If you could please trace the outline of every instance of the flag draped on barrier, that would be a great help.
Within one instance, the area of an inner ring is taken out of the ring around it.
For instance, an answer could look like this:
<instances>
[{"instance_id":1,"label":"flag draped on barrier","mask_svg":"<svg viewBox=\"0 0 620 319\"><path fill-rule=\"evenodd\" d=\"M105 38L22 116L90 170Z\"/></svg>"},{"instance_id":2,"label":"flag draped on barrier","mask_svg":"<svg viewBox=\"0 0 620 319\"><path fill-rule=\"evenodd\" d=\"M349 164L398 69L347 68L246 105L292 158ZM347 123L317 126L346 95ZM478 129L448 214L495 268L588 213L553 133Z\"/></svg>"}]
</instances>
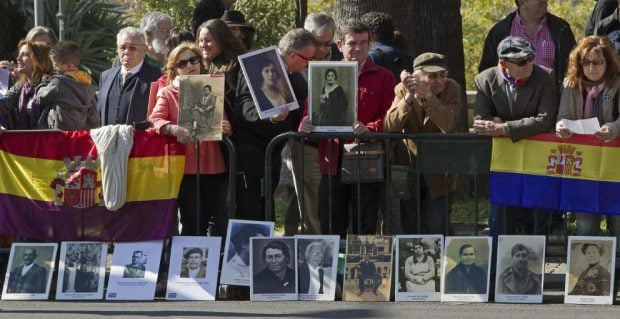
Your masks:
<instances>
[{"instance_id":1,"label":"flag draped on barrier","mask_svg":"<svg viewBox=\"0 0 620 319\"><path fill-rule=\"evenodd\" d=\"M508 138L493 138L490 184L490 198L492 204L562 211L585 212L601 214L620 214L620 160L620 139L605 143L590 135L575 135L569 139L558 139L553 132L534 136L514 143Z\"/></svg>"},{"instance_id":2,"label":"flag draped on barrier","mask_svg":"<svg viewBox=\"0 0 620 319\"><path fill-rule=\"evenodd\" d=\"M34 132L6 133L0 136L0 233L51 241L82 240L125 241L151 240L170 237L172 217L177 207L176 200L184 170L184 147L171 137L158 135L151 131L135 132L133 147L128 159L126 204L117 211L108 211L103 204L103 196L101 188L101 173L96 149L89 133L85 131L59 132Z\"/></svg>"}]
</instances>

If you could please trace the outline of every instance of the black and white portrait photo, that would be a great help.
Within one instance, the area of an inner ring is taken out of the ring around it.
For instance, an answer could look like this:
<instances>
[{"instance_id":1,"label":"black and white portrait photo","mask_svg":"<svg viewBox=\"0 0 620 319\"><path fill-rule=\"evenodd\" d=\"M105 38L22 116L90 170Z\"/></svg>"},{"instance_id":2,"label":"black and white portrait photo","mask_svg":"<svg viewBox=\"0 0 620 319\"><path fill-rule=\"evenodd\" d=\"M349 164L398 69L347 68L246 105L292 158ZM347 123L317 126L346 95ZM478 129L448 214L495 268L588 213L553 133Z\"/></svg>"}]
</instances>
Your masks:
<instances>
[{"instance_id":1,"label":"black and white portrait photo","mask_svg":"<svg viewBox=\"0 0 620 319\"><path fill-rule=\"evenodd\" d=\"M223 284L245 286L250 286L251 271L250 270L250 237L269 237L273 235L275 225L274 222L265 222L230 219L228 225L227 236L224 251L223 265L219 281Z\"/></svg>"},{"instance_id":2,"label":"black and white portrait photo","mask_svg":"<svg viewBox=\"0 0 620 319\"><path fill-rule=\"evenodd\" d=\"M58 282L57 286L56 299L103 299L103 286L105 275L105 271L107 252L107 244L98 242L61 242L61 249Z\"/></svg>"},{"instance_id":3,"label":"black and white portrait photo","mask_svg":"<svg viewBox=\"0 0 620 319\"><path fill-rule=\"evenodd\" d=\"M396 237L396 259L398 263L395 293L395 301L440 301L440 295L441 261L443 242L443 235L400 235Z\"/></svg>"},{"instance_id":4,"label":"black and white portrait photo","mask_svg":"<svg viewBox=\"0 0 620 319\"><path fill-rule=\"evenodd\" d=\"M612 304L614 297L612 293L613 289L614 278L616 243L616 237L600 237L570 236L569 239L566 285L565 290L565 303L590 304Z\"/></svg>"},{"instance_id":5,"label":"black and white portrait photo","mask_svg":"<svg viewBox=\"0 0 620 319\"><path fill-rule=\"evenodd\" d=\"M280 113L284 107L290 110L299 108L299 104L294 95L287 74L284 64L280 57L276 47L270 47L250 52L239 56L239 60L246 80L248 84L260 118L264 119Z\"/></svg>"},{"instance_id":6,"label":"black and white portrait photo","mask_svg":"<svg viewBox=\"0 0 620 319\"><path fill-rule=\"evenodd\" d=\"M178 121L179 125L187 129L194 138L199 141L213 141L222 139L222 131L221 122L223 118L224 98L224 77L221 75L188 75L179 77L179 108Z\"/></svg>"},{"instance_id":7,"label":"black and white portrait photo","mask_svg":"<svg viewBox=\"0 0 620 319\"><path fill-rule=\"evenodd\" d=\"M542 303L542 296L544 276L545 236L523 236L502 235L498 236L497 269L495 284L495 302L526 303Z\"/></svg>"},{"instance_id":8,"label":"black and white portrait photo","mask_svg":"<svg viewBox=\"0 0 620 319\"><path fill-rule=\"evenodd\" d=\"M252 264L251 300L256 301L297 300L297 271L295 238L291 237L269 238L255 238L251 238Z\"/></svg>"},{"instance_id":9,"label":"black and white portrait photo","mask_svg":"<svg viewBox=\"0 0 620 319\"><path fill-rule=\"evenodd\" d=\"M321 300L330 301L334 300L335 294L337 264L339 243L339 236L317 235L299 235L295 236L297 240L298 286L299 300Z\"/></svg>"},{"instance_id":10,"label":"black and white portrait photo","mask_svg":"<svg viewBox=\"0 0 620 319\"><path fill-rule=\"evenodd\" d=\"M151 240L153 241L131 242L118 242L114 243L114 249L105 300L153 300L155 293L163 245L163 240Z\"/></svg>"},{"instance_id":11,"label":"black and white portrait photo","mask_svg":"<svg viewBox=\"0 0 620 319\"><path fill-rule=\"evenodd\" d=\"M315 131L352 131L352 126L355 122L356 118L357 92L357 62L320 62L312 61L309 65L309 84L310 88L309 101L309 117L311 122L315 127Z\"/></svg>"},{"instance_id":12,"label":"black and white portrait photo","mask_svg":"<svg viewBox=\"0 0 620 319\"><path fill-rule=\"evenodd\" d=\"M488 294L489 278L491 255L491 237L449 237L446 237L446 246L444 258L444 266L442 274L443 279L441 301L457 301L484 302L488 301Z\"/></svg>"},{"instance_id":13,"label":"black and white portrait photo","mask_svg":"<svg viewBox=\"0 0 620 319\"><path fill-rule=\"evenodd\" d=\"M53 273L55 262L57 244L37 243L13 243L10 254L4 284L2 299L10 300L21 299L47 299L49 294L49 289L51 277Z\"/></svg>"},{"instance_id":14,"label":"black and white portrait photo","mask_svg":"<svg viewBox=\"0 0 620 319\"><path fill-rule=\"evenodd\" d=\"M221 241L221 237L215 236L174 236L172 239L170 262L168 272L168 280L166 288L166 300L215 300L218 274L220 259Z\"/></svg>"}]
</instances>

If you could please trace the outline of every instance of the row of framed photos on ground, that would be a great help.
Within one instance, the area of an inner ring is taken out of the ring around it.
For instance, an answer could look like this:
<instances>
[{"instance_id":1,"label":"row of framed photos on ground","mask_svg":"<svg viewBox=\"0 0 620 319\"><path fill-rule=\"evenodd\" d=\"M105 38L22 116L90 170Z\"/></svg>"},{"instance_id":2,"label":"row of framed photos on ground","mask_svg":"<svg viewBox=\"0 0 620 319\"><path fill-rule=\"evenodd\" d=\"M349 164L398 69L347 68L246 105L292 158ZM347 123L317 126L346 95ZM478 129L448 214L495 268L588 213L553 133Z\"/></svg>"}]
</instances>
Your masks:
<instances>
[{"instance_id":1,"label":"row of framed photos on ground","mask_svg":"<svg viewBox=\"0 0 620 319\"><path fill-rule=\"evenodd\" d=\"M393 291L396 301L439 301L488 302L491 268L492 241L490 237L445 237L438 235L362 236L348 235L344 262L338 262L339 236L313 236L273 237L273 222L230 220L219 284L250 286L250 298L254 301L301 300L334 301L338 273L342 276L343 301L389 301ZM526 303L541 303L544 278L545 236L500 236L498 241L495 283L495 302ZM221 237L193 237L177 236L171 242L166 293L166 300L214 300L220 266ZM614 279L616 237L569 237L565 295L565 303L598 304L611 304ZM163 240L142 242L114 243L105 300L154 300L163 245ZM99 242L61 242L55 299L103 299L108 245ZM13 243L3 288L2 299L48 299L54 271L58 243ZM395 286L391 286L393 269L395 269Z\"/></svg>"}]
</instances>

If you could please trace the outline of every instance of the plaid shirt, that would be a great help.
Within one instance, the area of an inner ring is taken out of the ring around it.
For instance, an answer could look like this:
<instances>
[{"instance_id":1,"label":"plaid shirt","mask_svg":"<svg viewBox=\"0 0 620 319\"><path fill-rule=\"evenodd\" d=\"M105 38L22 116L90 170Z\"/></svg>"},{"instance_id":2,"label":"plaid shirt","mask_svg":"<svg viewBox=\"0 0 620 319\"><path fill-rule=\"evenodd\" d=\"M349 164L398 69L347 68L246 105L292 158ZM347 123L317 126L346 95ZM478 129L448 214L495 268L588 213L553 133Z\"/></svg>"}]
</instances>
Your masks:
<instances>
[{"instance_id":1,"label":"plaid shirt","mask_svg":"<svg viewBox=\"0 0 620 319\"><path fill-rule=\"evenodd\" d=\"M547 19L545 15L539 25L539 26L534 38L529 37L525 31L525 29L519 14L517 9L517 14L513 20L510 33L513 36L518 36L526 39L535 47L535 53L534 64L541 65L552 69L554 68L555 52L555 47L547 23Z\"/></svg>"}]
</instances>

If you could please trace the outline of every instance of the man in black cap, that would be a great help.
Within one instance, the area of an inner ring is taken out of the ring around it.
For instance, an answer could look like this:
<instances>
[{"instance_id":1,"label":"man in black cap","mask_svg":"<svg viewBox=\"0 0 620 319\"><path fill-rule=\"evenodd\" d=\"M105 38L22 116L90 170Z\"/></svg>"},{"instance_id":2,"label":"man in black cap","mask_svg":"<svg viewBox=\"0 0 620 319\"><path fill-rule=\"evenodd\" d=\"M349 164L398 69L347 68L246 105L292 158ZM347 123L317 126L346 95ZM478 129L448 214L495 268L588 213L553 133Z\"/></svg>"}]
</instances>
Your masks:
<instances>
[{"instance_id":1,"label":"man in black cap","mask_svg":"<svg viewBox=\"0 0 620 319\"><path fill-rule=\"evenodd\" d=\"M221 18L228 26L236 38L239 39L246 50L247 51L251 50L255 39L255 31L256 31L254 27L246 23L244 14L239 11L233 10L226 10Z\"/></svg>"},{"instance_id":2,"label":"man in black cap","mask_svg":"<svg viewBox=\"0 0 620 319\"><path fill-rule=\"evenodd\" d=\"M386 132L413 133L451 133L456 131L461 106L460 97L460 85L451 79L447 78L448 72L447 60L444 55L428 52L417 56L413 63L413 74L406 71L401 73L401 82L395 87L395 98L385 117L385 128ZM419 225L423 233L440 234L447 234L445 227L447 214L451 207L451 197L445 193L445 183L443 175L423 175L420 182L421 188L418 193L421 197L422 210L424 225ZM411 194L410 198L401 200L400 219L404 233L418 233L416 194ZM417 148L413 140L404 140L396 146L394 157L396 163L402 165L414 165L417 153ZM451 194L456 188L456 175L449 175L448 182L448 190ZM445 196L449 196L446 207L446 200Z\"/></svg>"},{"instance_id":3,"label":"man in black cap","mask_svg":"<svg viewBox=\"0 0 620 319\"><path fill-rule=\"evenodd\" d=\"M487 69L476 76L475 85L477 92L473 128L478 134L496 137L502 136L508 137L514 142L530 136L551 131L558 111L558 102L553 70L533 64L535 51L532 45L526 40L522 38L509 36L500 42L496 52L499 57L499 64L495 67ZM503 226L501 211L505 209L506 227L506 234L514 233L519 227L524 232L532 232L535 228L533 224L533 211L529 209L491 205L489 219L490 233L494 238L494 246ZM539 231L544 231L544 227L540 224Z\"/></svg>"},{"instance_id":4,"label":"man in black cap","mask_svg":"<svg viewBox=\"0 0 620 319\"><path fill-rule=\"evenodd\" d=\"M185 265L182 269L180 275L181 278L206 278L206 268L205 261L203 258L203 250L197 247L193 247L185 252L184 257L185 261Z\"/></svg>"}]
</instances>

